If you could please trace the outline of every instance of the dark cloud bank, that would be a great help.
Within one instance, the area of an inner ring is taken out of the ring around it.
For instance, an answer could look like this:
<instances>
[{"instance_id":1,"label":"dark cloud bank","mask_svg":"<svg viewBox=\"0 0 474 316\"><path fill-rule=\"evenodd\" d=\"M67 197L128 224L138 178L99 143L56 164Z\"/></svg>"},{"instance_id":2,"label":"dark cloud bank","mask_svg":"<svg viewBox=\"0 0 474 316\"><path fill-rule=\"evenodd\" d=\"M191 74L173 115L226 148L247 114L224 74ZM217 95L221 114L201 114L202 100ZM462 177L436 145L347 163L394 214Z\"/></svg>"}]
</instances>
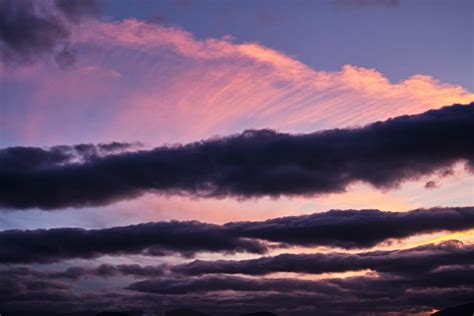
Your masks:
<instances>
[{"instance_id":1,"label":"dark cloud bank","mask_svg":"<svg viewBox=\"0 0 474 316\"><path fill-rule=\"evenodd\" d=\"M462 208L443 208L421 209L408 212L384 212L376 210L354 210L340 211L336 210L309 215L278 218L259 222L233 222L222 225L208 224L195 221L178 222L178 221L150 223L96 230L89 230L78 228L67 228L28 230L9 230L0 232L0 263L54 262L74 258L91 258L107 255L140 254L157 256L175 253L190 256L197 252L221 252L225 253L244 252L263 254L271 247L310 246L322 246L348 248L362 248L371 247L387 240L408 237L414 235L439 231L458 231L474 228L474 207Z\"/></svg>"},{"instance_id":2,"label":"dark cloud bank","mask_svg":"<svg viewBox=\"0 0 474 316\"><path fill-rule=\"evenodd\" d=\"M456 242L428 245L406 250L299 254L285 254L248 260L194 261L188 264L147 266L120 264L103 264L96 267L72 266L60 271L46 271L38 268L37 263L51 263L70 259L137 254L160 256L170 254L192 255L198 252L266 254L272 247L321 246L354 249L370 248L378 244L419 234L443 231L459 231L474 228L474 207L446 208L439 207L405 212L384 212L376 210L336 210L309 215L278 218L256 222L235 222L219 225L190 221L159 222L94 230L68 228L0 231L0 312L26 308L38 310L76 310L108 308L116 310L190 306L220 315L267 309L286 315L366 315L368 311L377 314L395 312L406 314L422 312L470 301L474 295L473 247ZM96 145L87 144L44 148L13 147L0 150L0 205L6 209L40 208L45 209L101 205L151 192L166 194L184 194L199 197L248 197L291 195L313 195L343 191L351 183L361 181L382 189L395 187L404 181L437 172L441 175L449 175L452 164L463 161L472 173L474 162L473 130L474 104L457 105L412 116L405 116L355 129L333 130L304 135L291 135L267 131L247 131L242 134L180 146L159 147L152 150L137 150L136 144L115 143ZM270 277L273 272L315 274L368 270L373 273L363 276L314 280ZM110 278L121 280L139 279L107 290L83 289L76 287L85 278Z\"/></svg>"},{"instance_id":3,"label":"dark cloud bank","mask_svg":"<svg viewBox=\"0 0 474 316\"><path fill-rule=\"evenodd\" d=\"M365 270L369 269L381 273L416 276L418 274L433 270L441 266L456 265L467 265L474 262L474 246L465 245L457 241L448 241L437 245L431 244L403 250L379 251L356 253L343 253L339 252L302 254L283 254L272 257L262 257L257 259L243 260L194 261L188 264L178 265L171 268L176 273L188 275L227 274L264 275L280 272L286 272L312 274L331 273Z\"/></svg>"},{"instance_id":4,"label":"dark cloud bank","mask_svg":"<svg viewBox=\"0 0 474 316\"><path fill-rule=\"evenodd\" d=\"M62 279L77 280L83 278L97 277L98 278L108 278L120 276L133 276L137 278L154 278L162 276L170 267L165 264L154 266L143 266L136 264L120 264L116 265L106 264L102 264L96 267L71 266L64 270L58 271L42 271L29 266L15 266L8 268L0 269L0 272L10 276L10 278L27 277L54 279Z\"/></svg>"},{"instance_id":5,"label":"dark cloud bank","mask_svg":"<svg viewBox=\"0 0 474 316\"><path fill-rule=\"evenodd\" d=\"M51 262L75 258L92 258L105 255L140 254L159 256L177 252L186 255L199 251L228 252L242 252L263 253L267 248L258 240L248 240L234 236L221 226L196 222L178 222L174 221L142 224L123 227L117 227L99 230L87 230L79 228L61 228L45 230L32 230L28 231L12 230L0 232L0 263L31 262Z\"/></svg>"},{"instance_id":6,"label":"dark cloud bank","mask_svg":"<svg viewBox=\"0 0 474 316\"><path fill-rule=\"evenodd\" d=\"M75 62L75 56L67 49L71 28L85 18L98 14L98 7L94 0L65 0L45 1L23 0L0 0L0 59L7 64L20 64L33 62L42 56L49 54L53 54L57 63L61 66L67 66Z\"/></svg>"},{"instance_id":7,"label":"dark cloud bank","mask_svg":"<svg viewBox=\"0 0 474 316\"><path fill-rule=\"evenodd\" d=\"M472 267L451 266L446 268L424 272L417 275L402 276L389 274L372 275L344 278L332 278L314 281L290 278L253 278L223 275L211 275L195 278L165 278L141 281L131 284L128 288L133 291L154 294L160 297L167 296L180 296L191 300L199 296L204 297L203 302L209 301L218 306L221 300L224 306L240 303L243 308L254 309L258 306L267 310L280 311L290 310L285 315L342 315L347 314L366 315L371 312L380 315L385 313L396 312L406 315L418 312L428 312L435 308L442 308L451 304L457 304L471 300L474 293ZM237 292L226 299L220 293L226 291ZM200 306L196 299L195 306Z\"/></svg>"},{"instance_id":8,"label":"dark cloud bank","mask_svg":"<svg viewBox=\"0 0 474 316\"><path fill-rule=\"evenodd\" d=\"M319 280L308 280L293 278L254 278L210 272L197 277L189 277L173 272L170 266L104 265L94 268L71 267L67 270L58 272L46 272L24 267L11 268L0 275L0 307L8 311L30 303L29 308L39 306L56 310L66 310L94 308L122 309L170 309L182 306L192 306L210 312L214 315L231 315L235 313L263 309L275 311L282 315L367 315L367 311L379 315L396 312L406 315L414 313L425 312L469 301L474 293L474 270L471 264L474 253L473 245L464 245L457 241L449 241L437 245L433 244L404 250L346 254L346 259L341 259L342 254L318 254L318 258L312 262L313 269L303 259L302 265L308 267L301 269L295 267L290 270L315 274L338 271L352 271L356 268L361 268L360 261L366 261L362 268L369 268L378 273L344 278L331 277ZM97 293L91 290L87 293L75 291L73 285L81 277L109 277L119 275L133 275L142 279L108 293ZM282 271L287 269L274 269L275 262L255 264L261 267L267 265L266 271ZM74 283L66 282L73 279ZM250 266L250 261L244 261ZM249 272L244 268L243 273Z\"/></svg>"},{"instance_id":9,"label":"dark cloud bank","mask_svg":"<svg viewBox=\"0 0 474 316\"><path fill-rule=\"evenodd\" d=\"M372 289L374 295L376 291L399 292L396 288L403 289L409 288L414 289L431 287L435 288L472 286L474 282L474 269L470 267L450 267L420 274L416 278L412 276L384 275L341 278L327 279L318 281L290 278L253 278L236 276L218 275L190 278L177 278L173 277L148 280L132 283L128 288L135 291L159 294L169 294L173 295L224 291L229 290L240 292L272 292L285 293L304 292L317 293L327 296L340 294L340 289L348 289L358 293L358 297L365 295L359 292L365 292L368 297Z\"/></svg>"},{"instance_id":10,"label":"dark cloud bank","mask_svg":"<svg viewBox=\"0 0 474 316\"><path fill-rule=\"evenodd\" d=\"M474 260L474 245L464 245L461 241L450 240L437 244L431 244L400 250L387 250L353 253L334 252L326 253L298 254L283 254L272 257L263 257L247 260L228 260L206 261L197 260L187 264L162 264L154 266L143 266L136 264L120 264L116 265L104 264L94 267L71 266L65 270L44 272L29 266L15 266L1 270L11 276L31 276L40 278L61 279L69 279L74 280L91 277L106 278L120 276L133 276L137 278L155 278L172 275L181 277L186 275L195 276L218 274L233 274L258 276L281 272L286 272L308 274L336 273L365 270L371 270L381 274L388 274L406 277L415 277L419 274L437 270L441 267L470 265ZM189 278L189 280L199 280L199 278Z\"/></svg>"},{"instance_id":11,"label":"dark cloud bank","mask_svg":"<svg viewBox=\"0 0 474 316\"><path fill-rule=\"evenodd\" d=\"M277 197L283 195L315 195L343 191L352 183L360 181L381 189L396 188L401 182L437 172L444 175L455 162L463 161L470 172L474 169L474 148L472 138L474 134L474 103L467 105L455 105L417 115L399 117L382 122L374 123L361 128L328 130L311 134L293 135L266 130L254 130L223 138L216 138L180 146L159 147L154 149L86 157L80 162L64 159L61 147L51 149L12 147L0 150L0 204L5 209L21 209L32 208L51 209L109 204L115 201L136 197L146 192L155 192L163 194L183 194L199 197L232 197L245 198L265 196ZM20 152L38 153L31 155Z\"/></svg>"}]
</instances>

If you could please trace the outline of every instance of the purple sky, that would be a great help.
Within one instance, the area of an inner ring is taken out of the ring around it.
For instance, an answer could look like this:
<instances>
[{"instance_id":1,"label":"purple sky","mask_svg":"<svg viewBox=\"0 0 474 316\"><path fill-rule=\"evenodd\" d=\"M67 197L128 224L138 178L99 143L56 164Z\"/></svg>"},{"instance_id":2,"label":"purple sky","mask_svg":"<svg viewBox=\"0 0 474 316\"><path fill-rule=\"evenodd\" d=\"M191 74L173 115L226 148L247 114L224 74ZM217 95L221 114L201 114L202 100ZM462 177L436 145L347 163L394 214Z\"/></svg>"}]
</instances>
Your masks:
<instances>
[{"instance_id":1,"label":"purple sky","mask_svg":"<svg viewBox=\"0 0 474 316\"><path fill-rule=\"evenodd\" d=\"M368 0L274 1L227 0L179 1L170 0L154 1L140 0L132 9L127 0L108 1L101 0L106 15L115 20L130 18L145 19L189 30L198 38L218 38L230 36L241 42L257 42L291 56L316 69L335 71L348 64L377 69L392 81L398 82L414 74L427 74L448 83L459 84L470 90L474 89L474 82L472 65L474 53L473 49L474 3L468 0L423 0L417 1L395 0Z\"/></svg>"},{"instance_id":2,"label":"purple sky","mask_svg":"<svg viewBox=\"0 0 474 316\"><path fill-rule=\"evenodd\" d=\"M157 310L191 306L216 316L270 309L280 315L313 315L317 311L330 315L390 314L425 315L444 307L468 302L474 295L471 279L474 254L474 158L470 146L474 114L474 1L444 0L223 1L69 0L20 1L0 0L0 314L22 309L41 310Z\"/></svg>"}]
</instances>

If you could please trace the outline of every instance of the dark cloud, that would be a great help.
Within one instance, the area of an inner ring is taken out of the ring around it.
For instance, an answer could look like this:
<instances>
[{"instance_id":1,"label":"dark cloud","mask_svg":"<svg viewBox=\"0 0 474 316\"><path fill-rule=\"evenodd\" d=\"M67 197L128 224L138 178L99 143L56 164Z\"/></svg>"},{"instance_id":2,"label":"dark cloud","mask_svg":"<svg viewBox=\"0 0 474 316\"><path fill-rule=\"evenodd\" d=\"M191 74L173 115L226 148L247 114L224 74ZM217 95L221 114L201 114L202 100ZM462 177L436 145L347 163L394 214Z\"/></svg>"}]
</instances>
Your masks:
<instances>
[{"instance_id":1,"label":"dark cloud","mask_svg":"<svg viewBox=\"0 0 474 316\"><path fill-rule=\"evenodd\" d=\"M77 290L71 282L67 283L62 280L52 279L46 278L42 272L32 273L24 267L23 273L4 273L0 274L0 308L2 311L2 315L56 315L56 311L70 311L72 307L77 309L76 304L85 306L87 309L86 301L93 299L86 294L79 294ZM36 311L36 313L20 312L9 312L12 311L26 311ZM49 310L50 312L43 312Z\"/></svg>"},{"instance_id":2,"label":"dark cloud","mask_svg":"<svg viewBox=\"0 0 474 316\"><path fill-rule=\"evenodd\" d=\"M447 230L464 230L474 227L474 208L469 206L464 208L442 208L420 209L407 212L388 212L376 210L348 210L344 211L336 210L308 215L284 217L258 222L232 222L223 226L239 236L283 243L288 245L309 246L322 246L348 248L362 248L371 247L386 240L403 238L418 234Z\"/></svg>"},{"instance_id":3,"label":"dark cloud","mask_svg":"<svg viewBox=\"0 0 474 316\"><path fill-rule=\"evenodd\" d=\"M191 275L220 274L233 274L264 275L279 272L285 272L315 274L355 271L368 269L382 273L388 273L400 275L414 275L433 270L441 266L456 265L468 265L474 261L474 246L463 246L459 241L450 241L435 245L428 245L404 250L378 251L359 253L339 253L335 252L327 253L299 254L282 254L277 256L246 260L234 260L202 261L198 260L188 264L179 265L172 268L173 272Z\"/></svg>"},{"instance_id":4,"label":"dark cloud","mask_svg":"<svg viewBox=\"0 0 474 316\"><path fill-rule=\"evenodd\" d=\"M173 274L184 275L233 274L258 275L265 275L280 272L311 274L333 273L366 270L371 270L379 273L403 276L414 276L436 270L457 268L471 264L474 259L474 247L470 245L464 245L458 241L453 240L437 244L431 244L403 250L379 251L356 253L325 253L303 254L284 254L273 257L262 257L257 259L241 260L195 261L191 263L173 266L166 264L154 266L141 266L137 264L121 264L117 265L103 264L96 267L89 267L73 266L61 271L45 272L26 266L22 266L1 270L2 273L19 276L29 276L56 279L69 279L73 280L90 277L104 278L130 275L139 278L155 278Z\"/></svg>"},{"instance_id":5,"label":"dark cloud","mask_svg":"<svg viewBox=\"0 0 474 316\"><path fill-rule=\"evenodd\" d=\"M167 269L167 265L164 264L156 266L141 266L137 264L125 264L117 265L101 264L97 269L93 270L91 274L95 276L104 277L112 277L118 275L130 275L136 277L155 277L163 275Z\"/></svg>"},{"instance_id":6,"label":"dark cloud","mask_svg":"<svg viewBox=\"0 0 474 316\"><path fill-rule=\"evenodd\" d=\"M434 316L448 316L469 315L473 315L474 313L474 302L470 302L472 303L468 303L456 306L449 307L433 314L431 315Z\"/></svg>"},{"instance_id":7,"label":"dark cloud","mask_svg":"<svg viewBox=\"0 0 474 316\"><path fill-rule=\"evenodd\" d=\"M9 274L2 274L0 277L0 302L13 301L19 301L37 299L41 298L50 301L54 301L63 297L67 296L67 291L72 287L68 284L57 280L49 280L41 278L37 275L31 276L32 275Z\"/></svg>"},{"instance_id":8,"label":"dark cloud","mask_svg":"<svg viewBox=\"0 0 474 316\"><path fill-rule=\"evenodd\" d=\"M0 269L0 273L12 276L22 277L29 276L37 278L54 279L66 279L75 280L92 277L105 278L121 276L134 276L135 278L156 277L162 276L170 268L165 264L154 266L143 266L136 264L122 264L116 265L106 264L102 264L96 267L89 267L73 266L61 271L42 271L29 266L15 266L8 268Z\"/></svg>"},{"instance_id":9,"label":"dark cloud","mask_svg":"<svg viewBox=\"0 0 474 316\"><path fill-rule=\"evenodd\" d=\"M0 232L0 263L31 262L52 262L74 258L92 258L104 255L142 254L147 255L164 255L172 253L180 253L187 256L199 251L228 252L242 252L263 253L266 248L258 240L248 240L229 234L227 230L221 226L196 222L180 222L172 221L134 225L97 230L89 230L77 228L61 228L45 230L10 230Z\"/></svg>"},{"instance_id":10,"label":"dark cloud","mask_svg":"<svg viewBox=\"0 0 474 316\"><path fill-rule=\"evenodd\" d=\"M65 63L69 63L74 62L75 58L71 53L66 50L67 45L72 25L79 22L86 17L98 13L98 8L93 0L57 0L53 2L47 1L19 0L0 0L0 57L3 62L18 64L34 62L38 58L47 54L57 54L56 59L60 65L65 66Z\"/></svg>"},{"instance_id":11,"label":"dark cloud","mask_svg":"<svg viewBox=\"0 0 474 316\"><path fill-rule=\"evenodd\" d=\"M176 221L151 223L95 230L89 230L77 228L65 228L29 230L9 230L0 232L0 263L52 262L75 258L91 258L106 255L138 254L158 256L174 253L191 256L196 252L217 252L230 253L234 252L265 253L269 247L268 242L280 243L270 247L288 247L292 245L307 246L324 246L348 248L359 248L370 247L390 239L407 237L419 234L440 231L458 231L474 227L474 207L444 208L422 209L406 212L384 212L375 210L349 211L332 211L303 216L287 217L258 222L238 222L221 225L209 224L193 221L180 222Z\"/></svg>"},{"instance_id":12,"label":"dark cloud","mask_svg":"<svg viewBox=\"0 0 474 316\"><path fill-rule=\"evenodd\" d=\"M95 0L55 0L55 5L67 18L76 23L79 23L82 19L87 18L91 16L95 16L99 15L100 11L98 6Z\"/></svg>"},{"instance_id":13,"label":"dark cloud","mask_svg":"<svg viewBox=\"0 0 474 316\"><path fill-rule=\"evenodd\" d=\"M403 275L383 274L344 278L331 278L319 280L307 280L292 278L253 278L222 275L184 278L178 276L162 277L131 283L125 291L109 289L99 293L90 288L86 294L76 291L68 284L64 284L55 280L46 280L36 277L4 274L0 283L0 289L5 288L5 291L0 291L0 306L2 312L19 308L30 308L48 307L55 311L84 309L109 310L170 310L178 307L189 306L199 310L208 311L214 316L229 315L258 310L269 310L285 316L334 315L366 315L370 312L379 315L398 313L405 315L430 312L433 308L437 309L471 300L474 293L472 266L451 266L431 270L414 275Z\"/></svg>"},{"instance_id":14,"label":"dark cloud","mask_svg":"<svg viewBox=\"0 0 474 316\"><path fill-rule=\"evenodd\" d=\"M293 292L297 291L306 292L320 292L326 295L336 294L338 287L319 282L315 282L306 280L290 279L259 279L229 276L205 276L197 278L193 277L187 278L163 278L136 282L130 285L128 289L142 292L146 292L158 294L186 294L193 293L227 291L250 292L266 292L270 291L279 292Z\"/></svg>"},{"instance_id":15,"label":"dark cloud","mask_svg":"<svg viewBox=\"0 0 474 316\"><path fill-rule=\"evenodd\" d=\"M426 182L425 184L425 188L428 189L435 189L439 187L439 181L440 181L444 178L452 176L456 173L455 172L454 170L450 168L447 168L443 170L439 170L436 174L436 179L432 179ZM471 168L472 170L472 165Z\"/></svg>"},{"instance_id":16,"label":"dark cloud","mask_svg":"<svg viewBox=\"0 0 474 316\"><path fill-rule=\"evenodd\" d=\"M467 301L474 292L473 284L472 267L466 266L435 270L417 275L402 276L381 274L356 277L324 279L315 281L291 278L252 278L222 275L185 278L164 278L141 281L131 284L127 289L145 293L151 293L161 296L180 296L185 302L188 298L199 297L202 305L205 301L214 302L215 307L239 302L242 310L250 306L263 308L274 311L285 311L284 315L343 315L348 313L358 315L365 315L369 312L379 315L386 313L395 313L408 314L426 312L452 303ZM230 291L233 295L224 295Z\"/></svg>"},{"instance_id":17,"label":"dark cloud","mask_svg":"<svg viewBox=\"0 0 474 316\"><path fill-rule=\"evenodd\" d=\"M362 128L329 130L305 135L289 135L268 130L250 131L224 138L217 138L181 146L160 147L153 149L86 159L81 163L59 163L53 160L47 164L37 164L26 155L18 158L17 165L30 165L30 169L12 168L0 171L0 206L12 209L38 208L49 209L109 204L117 200L133 198L147 192L155 192L165 194L185 194L198 197L222 197L231 196L242 198L288 195L313 195L344 191L353 182L364 182L381 189L395 188L402 182L447 169L457 162L466 161L469 172L474 170L474 152L470 135L474 135L474 104L451 106L417 115L400 117L372 124ZM34 151L38 148L22 149Z\"/></svg>"},{"instance_id":18,"label":"dark cloud","mask_svg":"<svg viewBox=\"0 0 474 316\"><path fill-rule=\"evenodd\" d=\"M426 181L425 188L428 189L434 189L438 187L437 183L435 181L431 180L427 182Z\"/></svg>"},{"instance_id":19,"label":"dark cloud","mask_svg":"<svg viewBox=\"0 0 474 316\"><path fill-rule=\"evenodd\" d=\"M55 56L55 60L58 65L59 66L64 69L66 69L71 66L76 62L76 58L74 54L73 54L66 48L56 54Z\"/></svg>"},{"instance_id":20,"label":"dark cloud","mask_svg":"<svg viewBox=\"0 0 474 316\"><path fill-rule=\"evenodd\" d=\"M101 157L108 155L123 153L140 147L141 143L127 143L113 142L101 144L80 144L72 146L63 145L51 147L47 149L31 147L11 147L0 150L0 173L16 170L31 171L45 169L52 165L56 165L75 164L87 161L92 161Z\"/></svg>"}]
</instances>

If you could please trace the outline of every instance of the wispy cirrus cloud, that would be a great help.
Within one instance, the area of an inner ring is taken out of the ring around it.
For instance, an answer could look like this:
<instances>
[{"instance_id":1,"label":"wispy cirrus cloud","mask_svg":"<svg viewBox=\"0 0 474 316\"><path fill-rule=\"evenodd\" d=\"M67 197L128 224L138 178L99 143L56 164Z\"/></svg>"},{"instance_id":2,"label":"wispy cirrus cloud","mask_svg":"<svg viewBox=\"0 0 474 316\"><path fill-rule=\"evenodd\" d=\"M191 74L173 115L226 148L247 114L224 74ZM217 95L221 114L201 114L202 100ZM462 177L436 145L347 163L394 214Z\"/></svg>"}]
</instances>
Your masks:
<instances>
[{"instance_id":1,"label":"wispy cirrus cloud","mask_svg":"<svg viewBox=\"0 0 474 316\"><path fill-rule=\"evenodd\" d=\"M358 125L403 114L412 114L454 103L468 103L474 100L474 96L461 87L442 83L429 76L418 74L398 83L392 83L378 71L348 65L339 71L329 72L312 69L295 59L256 43L235 43L226 38L198 40L189 33L180 29L131 20L120 22L89 21L72 30L70 49L80 56L74 67L64 71L45 61L26 68L3 69L0 80L11 87L4 99L5 115L2 120L12 128L5 129L3 142L22 144L40 143L45 144L88 142L92 139L101 142L138 140L154 144L197 140L214 135L234 133L250 128L276 128L291 132L308 132L317 129ZM44 115L45 112L55 113L54 117Z\"/></svg>"}]
</instances>

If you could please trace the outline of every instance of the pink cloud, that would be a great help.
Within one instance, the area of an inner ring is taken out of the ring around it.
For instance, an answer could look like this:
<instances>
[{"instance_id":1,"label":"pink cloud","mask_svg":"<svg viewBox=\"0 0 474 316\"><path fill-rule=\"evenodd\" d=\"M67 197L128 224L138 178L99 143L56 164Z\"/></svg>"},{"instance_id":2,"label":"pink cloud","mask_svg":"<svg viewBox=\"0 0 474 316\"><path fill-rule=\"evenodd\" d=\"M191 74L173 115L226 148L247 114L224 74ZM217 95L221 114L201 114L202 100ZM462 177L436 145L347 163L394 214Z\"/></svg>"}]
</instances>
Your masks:
<instances>
[{"instance_id":1,"label":"pink cloud","mask_svg":"<svg viewBox=\"0 0 474 316\"><path fill-rule=\"evenodd\" d=\"M12 81L29 88L24 101L27 106L27 119L12 111L12 116L5 119L17 123L10 131L20 142L42 144L121 140L138 140L154 144L192 141L219 134L235 133L249 128L271 128L292 132L307 132L320 129L364 124L393 116L416 113L454 103L466 103L474 100L474 95L461 87L442 83L429 76L417 74L401 82L392 83L378 71L347 65L339 71L329 72L315 70L284 54L256 43L233 43L230 38L198 40L185 30L132 20L120 22L90 22L81 26L73 33L71 48L77 53L78 61L71 69L61 70L50 60L26 72L20 69L2 69L1 81ZM20 86L17 91L6 91L10 94L22 94Z\"/></svg>"},{"instance_id":2,"label":"pink cloud","mask_svg":"<svg viewBox=\"0 0 474 316\"><path fill-rule=\"evenodd\" d=\"M8 84L9 89L4 89L2 122L5 127L1 141L7 144L45 145L113 141L142 141L151 146L166 143L187 142L237 132L250 128L271 128L291 132L311 132L319 129L360 125L394 116L416 113L454 103L474 102L474 95L459 86L443 83L429 76L417 74L401 82L393 83L377 70L348 65L336 72L314 70L291 57L256 43L234 43L230 38L199 40L184 30L131 20L116 23L92 22L83 25L73 34L71 47L77 54L77 64L66 70L59 69L54 62L48 61L32 67L15 69L0 68L0 84ZM110 225L162 219L196 219L212 222L246 219L258 220L281 215L308 213L335 208L377 208L387 210L406 210L421 206L469 204L466 182L472 184L472 177L461 174L462 179L445 179L439 189L424 190L425 179L405 185L399 191L380 193L363 186L356 186L348 193L327 196L317 200L307 199L251 200L244 202L229 200L196 200L181 198L148 197L101 210L101 214L108 219L113 211L115 220ZM458 190L464 184L464 190Z\"/></svg>"}]
</instances>

